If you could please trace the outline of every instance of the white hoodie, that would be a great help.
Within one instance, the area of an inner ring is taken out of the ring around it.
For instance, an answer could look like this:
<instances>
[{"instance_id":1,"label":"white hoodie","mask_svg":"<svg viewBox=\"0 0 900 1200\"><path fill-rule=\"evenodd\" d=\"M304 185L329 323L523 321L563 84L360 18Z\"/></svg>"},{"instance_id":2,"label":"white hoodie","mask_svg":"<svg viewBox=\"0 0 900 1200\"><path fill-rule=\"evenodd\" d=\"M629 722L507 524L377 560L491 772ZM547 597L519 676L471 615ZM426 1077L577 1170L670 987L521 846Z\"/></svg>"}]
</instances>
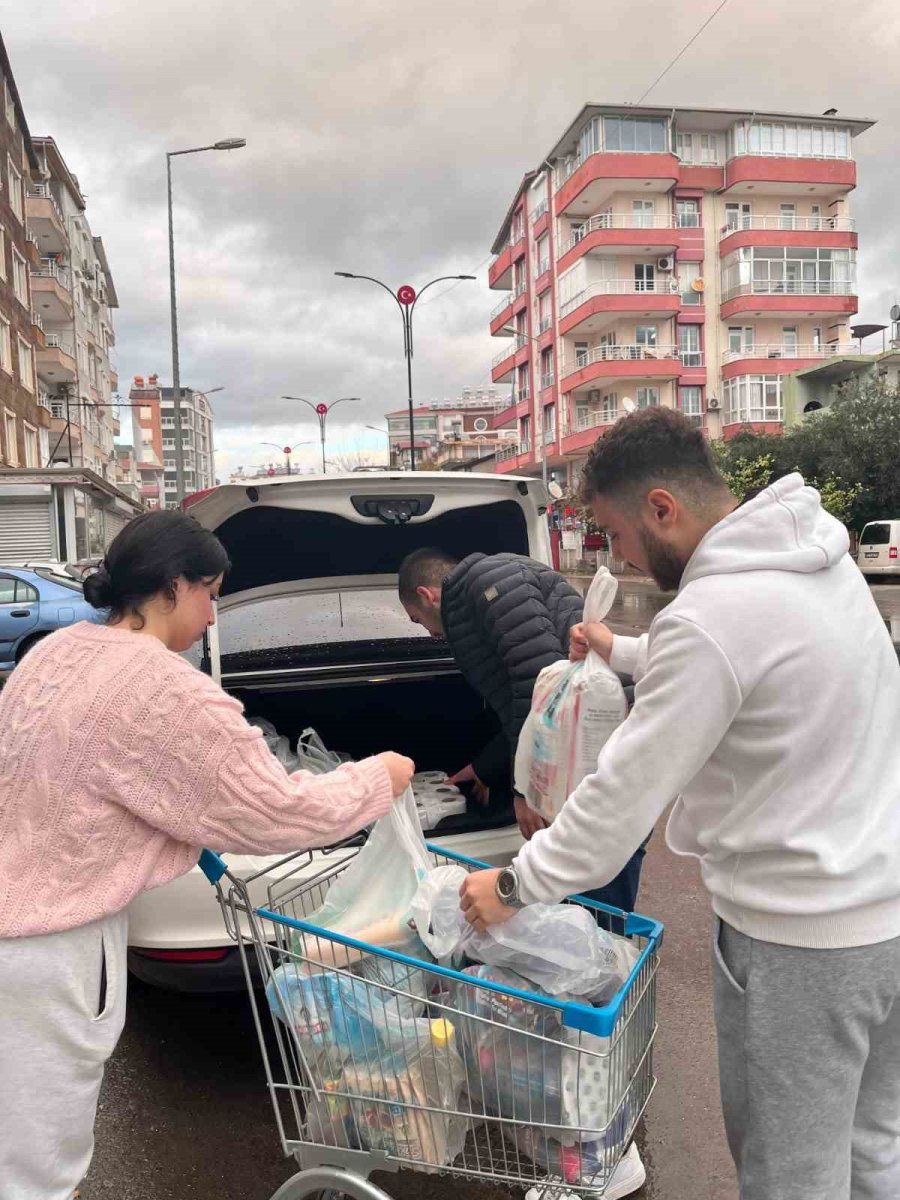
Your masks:
<instances>
[{"instance_id":1,"label":"white hoodie","mask_svg":"<svg viewBox=\"0 0 900 1200\"><path fill-rule=\"evenodd\" d=\"M770 942L813 948L861 946L900 936L900 664L871 594L849 553L845 528L822 509L818 493L791 474L739 508L708 531L687 565L678 595L653 621L634 708L599 756L597 773L581 782L550 829L538 833L515 860L523 900L551 902L612 880L650 831L670 800L678 797L668 822L667 843L678 854L697 856L716 914L742 932ZM640 651L636 641L617 646L619 669Z\"/></svg>"}]
</instances>

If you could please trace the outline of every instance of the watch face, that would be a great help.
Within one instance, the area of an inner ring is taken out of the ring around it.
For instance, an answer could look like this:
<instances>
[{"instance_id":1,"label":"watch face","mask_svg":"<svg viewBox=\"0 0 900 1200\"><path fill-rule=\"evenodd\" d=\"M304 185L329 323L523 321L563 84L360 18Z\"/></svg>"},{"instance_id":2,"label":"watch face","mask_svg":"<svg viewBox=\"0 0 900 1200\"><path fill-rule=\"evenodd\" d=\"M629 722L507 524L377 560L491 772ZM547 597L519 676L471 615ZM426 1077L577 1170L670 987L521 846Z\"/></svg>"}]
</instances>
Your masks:
<instances>
[{"instance_id":1,"label":"watch face","mask_svg":"<svg viewBox=\"0 0 900 1200\"><path fill-rule=\"evenodd\" d=\"M515 878L509 870L503 870L498 878L498 889L502 899L510 898L514 896L516 892L516 882Z\"/></svg>"}]
</instances>

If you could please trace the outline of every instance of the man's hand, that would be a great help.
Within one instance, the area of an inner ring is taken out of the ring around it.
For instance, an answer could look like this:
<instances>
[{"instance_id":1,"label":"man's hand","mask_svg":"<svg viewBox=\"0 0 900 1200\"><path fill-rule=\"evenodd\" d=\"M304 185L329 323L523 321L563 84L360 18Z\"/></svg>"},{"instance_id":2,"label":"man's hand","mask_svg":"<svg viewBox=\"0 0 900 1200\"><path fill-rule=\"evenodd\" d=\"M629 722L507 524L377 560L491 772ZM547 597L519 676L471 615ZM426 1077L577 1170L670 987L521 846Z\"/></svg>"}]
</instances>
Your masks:
<instances>
[{"instance_id":1,"label":"man's hand","mask_svg":"<svg viewBox=\"0 0 900 1200\"><path fill-rule=\"evenodd\" d=\"M476 802L485 807L489 802L490 790L477 776L473 766L470 764L449 778L448 782L455 785L472 784L472 794Z\"/></svg>"},{"instance_id":2,"label":"man's hand","mask_svg":"<svg viewBox=\"0 0 900 1200\"><path fill-rule=\"evenodd\" d=\"M514 807L516 819L522 836L526 841L530 841L534 834L540 830L547 828L547 823L541 816L528 806L527 802L522 796L516 795L514 799Z\"/></svg>"},{"instance_id":3,"label":"man's hand","mask_svg":"<svg viewBox=\"0 0 900 1200\"><path fill-rule=\"evenodd\" d=\"M497 895L496 888L497 879L500 873L499 869L477 871L468 875L460 890L461 908L468 923L480 932L484 932L488 926L503 923L515 915L516 909L504 905Z\"/></svg>"},{"instance_id":4,"label":"man's hand","mask_svg":"<svg viewBox=\"0 0 900 1200\"><path fill-rule=\"evenodd\" d=\"M603 622L592 622L575 625L570 631L570 650L569 655L570 661L576 662L581 661L586 657L589 649L596 653L608 663L612 652L614 634Z\"/></svg>"}]
</instances>

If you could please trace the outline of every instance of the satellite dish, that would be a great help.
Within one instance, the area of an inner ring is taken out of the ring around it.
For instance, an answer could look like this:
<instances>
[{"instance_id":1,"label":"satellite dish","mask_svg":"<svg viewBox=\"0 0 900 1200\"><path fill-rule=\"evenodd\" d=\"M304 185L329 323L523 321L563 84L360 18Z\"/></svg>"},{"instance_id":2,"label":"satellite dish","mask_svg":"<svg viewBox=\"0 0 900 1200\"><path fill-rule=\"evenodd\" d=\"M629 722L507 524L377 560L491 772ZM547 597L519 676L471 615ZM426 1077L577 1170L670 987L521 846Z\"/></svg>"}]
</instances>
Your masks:
<instances>
[{"instance_id":1,"label":"satellite dish","mask_svg":"<svg viewBox=\"0 0 900 1200\"><path fill-rule=\"evenodd\" d=\"M629 397L623 397L622 406L625 412L629 414L635 412L637 407L634 400Z\"/></svg>"},{"instance_id":2,"label":"satellite dish","mask_svg":"<svg viewBox=\"0 0 900 1200\"><path fill-rule=\"evenodd\" d=\"M900 320L900 305L894 304L890 311L890 317L892 321L896 321Z\"/></svg>"},{"instance_id":3,"label":"satellite dish","mask_svg":"<svg viewBox=\"0 0 900 1200\"><path fill-rule=\"evenodd\" d=\"M551 498L555 501L557 501L561 499L563 495L563 491L559 483L554 480L549 482L548 487L548 491Z\"/></svg>"}]
</instances>

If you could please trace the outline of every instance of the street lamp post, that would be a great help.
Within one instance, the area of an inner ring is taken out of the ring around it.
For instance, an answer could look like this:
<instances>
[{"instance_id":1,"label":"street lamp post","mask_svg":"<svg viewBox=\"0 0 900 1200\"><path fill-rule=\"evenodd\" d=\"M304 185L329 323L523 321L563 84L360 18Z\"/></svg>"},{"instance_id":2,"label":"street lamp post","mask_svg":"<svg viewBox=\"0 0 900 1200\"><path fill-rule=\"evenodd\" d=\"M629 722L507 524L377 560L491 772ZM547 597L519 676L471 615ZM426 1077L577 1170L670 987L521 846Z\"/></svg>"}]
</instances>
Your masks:
<instances>
[{"instance_id":1,"label":"street lamp post","mask_svg":"<svg viewBox=\"0 0 900 1200\"><path fill-rule=\"evenodd\" d=\"M175 274L173 208L172 175L172 158L179 156L215 150L230 150L244 147L247 141L241 137L223 140L210 145L166 153L167 177L168 226L172 359L176 475L176 503L181 504L184 498L184 459L181 435L181 397Z\"/></svg>"},{"instance_id":2,"label":"street lamp post","mask_svg":"<svg viewBox=\"0 0 900 1200\"><path fill-rule=\"evenodd\" d=\"M294 450L301 446L313 443L307 440L293 445L295 446L283 446L273 443L264 442L259 445L272 447L284 453L286 462L286 473L289 477L292 474L291 469L291 461L290 457Z\"/></svg>"},{"instance_id":3,"label":"street lamp post","mask_svg":"<svg viewBox=\"0 0 900 1200\"><path fill-rule=\"evenodd\" d=\"M388 468L392 467L391 436L389 429L378 427L371 425L365 425L366 428L384 435L388 440Z\"/></svg>"},{"instance_id":4,"label":"street lamp post","mask_svg":"<svg viewBox=\"0 0 900 1200\"><path fill-rule=\"evenodd\" d=\"M426 290L438 282L453 280L456 281L473 280L477 277L470 275L451 275L434 278L417 292L409 285L402 285L395 293L388 285L373 277L338 270L335 275L342 278L369 281L379 286L390 294L397 304L402 317L404 336L404 353L407 365L410 454L411 470L415 471L415 444L412 377L413 338L412 329L412 318L417 303Z\"/></svg>"},{"instance_id":5,"label":"street lamp post","mask_svg":"<svg viewBox=\"0 0 900 1200\"><path fill-rule=\"evenodd\" d=\"M304 403L314 411L319 422L323 475L327 473L326 460L326 423L329 412L340 403L347 402L358 402L360 397L345 397L337 399L330 404L319 403L317 404L305 398L292 396L283 396L282 399Z\"/></svg>"}]
</instances>

